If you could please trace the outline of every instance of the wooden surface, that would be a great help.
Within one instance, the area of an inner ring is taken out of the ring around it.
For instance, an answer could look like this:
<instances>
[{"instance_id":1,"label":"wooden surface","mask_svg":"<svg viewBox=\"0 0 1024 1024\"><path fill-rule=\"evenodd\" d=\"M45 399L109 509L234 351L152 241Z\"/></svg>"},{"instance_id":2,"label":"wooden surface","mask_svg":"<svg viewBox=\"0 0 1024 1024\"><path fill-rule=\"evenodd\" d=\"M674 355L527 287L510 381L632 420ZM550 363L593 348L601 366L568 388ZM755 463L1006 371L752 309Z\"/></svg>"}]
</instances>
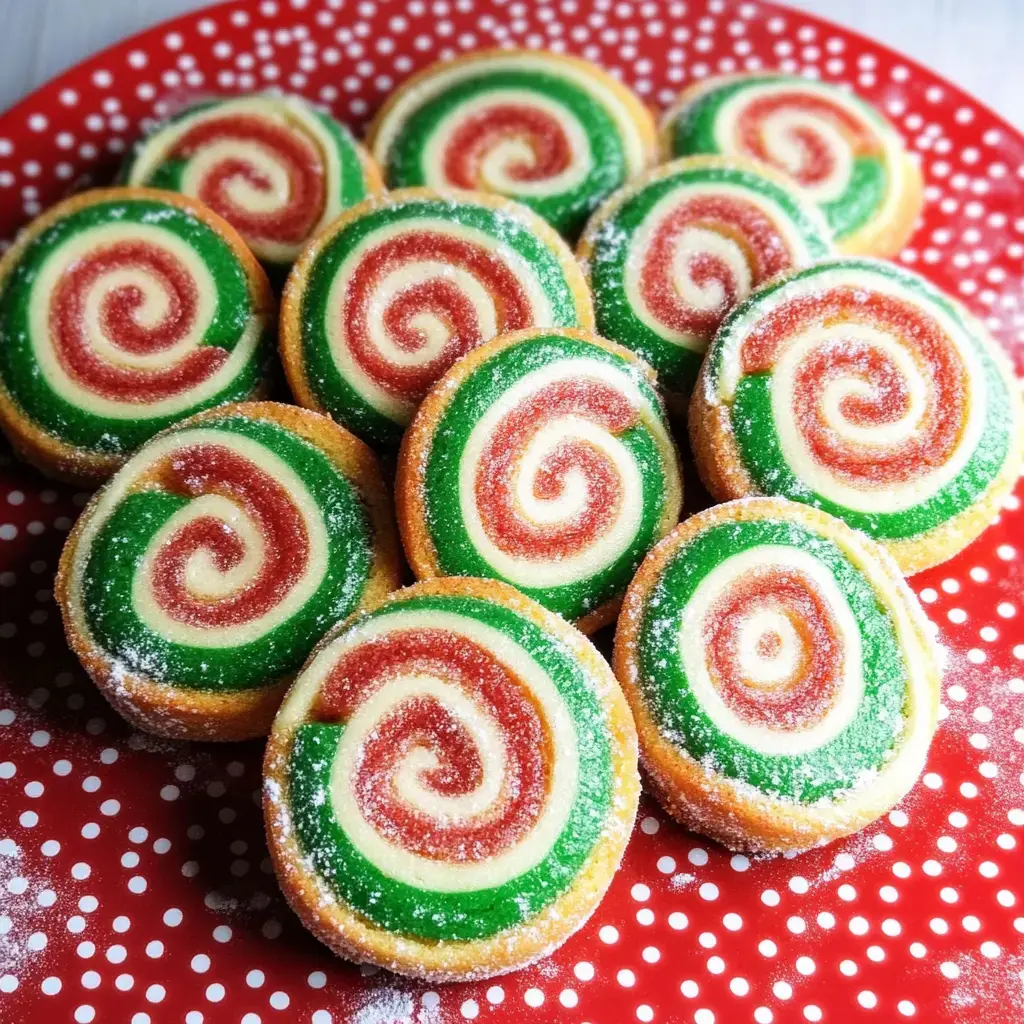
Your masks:
<instances>
[{"instance_id":1,"label":"wooden surface","mask_svg":"<svg viewBox=\"0 0 1024 1024\"><path fill-rule=\"evenodd\" d=\"M1018 126L1024 129L1024 70L1020 56L1021 36L1024 31L1024 0L801 0L792 4L850 27L890 45L928 65L973 94ZM66 67L124 37L174 15L205 5L191 0L0 0L0 24L4 26L5 44L0 69L0 110ZM403 0L381 0L399 9Z\"/></svg>"}]
</instances>

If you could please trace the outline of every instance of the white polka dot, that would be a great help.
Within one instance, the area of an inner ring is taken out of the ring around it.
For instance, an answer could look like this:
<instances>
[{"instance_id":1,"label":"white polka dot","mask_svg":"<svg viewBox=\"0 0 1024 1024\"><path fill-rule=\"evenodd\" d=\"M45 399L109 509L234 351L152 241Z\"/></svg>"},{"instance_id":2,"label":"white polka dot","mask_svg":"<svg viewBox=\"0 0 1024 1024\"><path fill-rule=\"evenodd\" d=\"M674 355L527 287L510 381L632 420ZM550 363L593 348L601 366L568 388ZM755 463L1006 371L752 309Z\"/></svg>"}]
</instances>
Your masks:
<instances>
[{"instance_id":1,"label":"white polka dot","mask_svg":"<svg viewBox=\"0 0 1024 1024\"><path fill-rule=\"evenodd\" d=\"M524 1001L530 1006L535 1008L541 1006L544 1001L544 993L538 988L533 987L526 990L524 994Z\"/></svg>"}]
</instances>

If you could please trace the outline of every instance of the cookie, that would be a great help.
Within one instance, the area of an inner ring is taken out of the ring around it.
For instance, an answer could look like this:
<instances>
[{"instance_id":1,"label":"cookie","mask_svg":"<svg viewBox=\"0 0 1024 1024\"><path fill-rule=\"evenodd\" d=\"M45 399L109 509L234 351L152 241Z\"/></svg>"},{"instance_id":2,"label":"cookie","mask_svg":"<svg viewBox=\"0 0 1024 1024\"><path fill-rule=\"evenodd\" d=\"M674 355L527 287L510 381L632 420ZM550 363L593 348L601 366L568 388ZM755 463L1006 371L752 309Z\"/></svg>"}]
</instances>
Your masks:
<instances>
[{"instance_id":1,"label":"cookie","mask_svg":"<svg viewBox=\"0 0 1024 1024\"><path fill-rule=\"evenodd\" d=\"M895 255L909 239L923 204L923 185L919 167L908 153L899 134L877 110L857 96L834 85L799 77L762 72L709 78L686 89L663 121L662 142L666 158L701 153L742 156L766 162L792 177L821 208L841 250L850 254Z\"/></svg>"},{"instance_id":2,"label":"cookie","mask_svg":"<svg viewBox=\"0 0 1024 1024\"><path fill-rule=\"evenodd\" d=\"M231 405L192 417L146 444L90 502L67 540L55 588L69 643L108 701L135 726L167 737L227 741L265 734L290 680L326 630L353 611L378 600L400 583L400 565L390 503L375 458L366 446L325 417L292 406L263 402Z\"/></svg>"},{"instance_id":3,"label":"cookie","mask_svg":"<svg viewBox=\"0 0 1024 1024\"><path fill-rule=\"evenodd\" d=\"M369 129L368 143L391 188L417 186L479 190L509 197L528 205L564 235L574 237L603 198L656 160L657 138L652 115L635 94L597 65L579 58L535 50L487 50L439 62L413 76L389 97Z\"/></svg>"},{"instance_id":4,"label":"cookie","mask_svg":"<svg viewBox=\"0 0 1024 1024\"><path fill-rule=\"evenodd\" d=\"M703 481L719 501L754 494L777 495L819 506L884 544L906 574L943 562L968 545L992 521L1020 473L1023 423L1019 386L1007 361L979 321L916 274L881 261L844 258L793 273L757 291L727 318L709 350L689 409L692 446Z\"/></svg>"},{"instance_id":5,"label":"cookie","mask_svg":"<svg viewBox=\"0 0 1024 1024\"><path fill-rule=\"evenodd\" d=\"M614 667L635 716L644 768L655 796L685 826L710 835L731 848L763 852L793 851L820 845L859 830L889 810L910 790L922 769L938 718L940 674L923 613L892 560L879 545L819 510L782 499L757 498L715 506L685 521L650 553L627 592L615 640Z\"/></svg>"},{"instance_id":6,"label":"cookie","mask_svg":"<svg viewBox=\"0 0 1024 1024\"><path fill-rule=\"evenodd\" d=\"M270 267L288 267L309 239L345 209L382 190L382 179L374 161L343 125L296 96L253 95L206 102L190 107L162 125L135 146L123 169L122 178L129 184L165 188L198 198L234 225L260 260Z\"/></svg>"},{"instance_id":7,"label":"cookie","mask_svg":"<svg viewBox=\"0 0 1024 1024\"><path fill-rule=\"evenodd\" d=\"M531 327L593 327L593 312L587 285L569 248L545 222L524 207L495 196L408 188L369 200L349 210L311 243L293 269L284 293L281 320L281 352L292 391L299 404L325 412L369 442L395 448L427 389L462 355L500 333Z\"/></svg>"},{"instance_id":8,"label":"cookie","mask_svg":"<svg viewBox=\"0 0 1024 1024\"><path fill-rule=\"evenodd\" d=\"M609 198L588 222L577 252L592 289L598 333L639 353L657 372L662 385L678 400L692 389L704 352L726 313L764 281L791 268L806 266L833 253L831 234L822 214L791 181L765 165L735 157L696 156L679 159L643 174Z\"/></svg>"},{"instance_id":9,"label":"cookie","mask_svg":"<svg viewBox=\"0 0 1024 1024\"><path fill-rule=\"evenodd\" d=\"M463 358L437 383L421 406L402 444L396 486L398 517L406 554L418 578L455 575L503 579L589 633L614 619L624 590L647 550L678 522L682 496L678 458L650 368L627 350L581 331L531 330L500 337Z\"/></svg>"},{"instance_id":10,"label":"cookie","mask_svg":"<svg viewBox=\"0 0 1024 1024\"><path fill-rule=\"evenodd\" d=\"M169 425L204 408L259 395L274 351L269 333L274 317L274 302L265 273L232 227L194 199L152 189L108 188L84 192L58 204L32 222L0 261L0 424L16 451L50 476L89 485L107 479L138 446Z\"/></svg>"},{"instance_id":11,"label":"cookie","mask_svg":"<svg viewBox=\"0 0 1024 1024\"><path fill-rule=\"evenodd\" d=\"M307 928L340 955L432 981L480 978L520 968L557 948L591 915L612 880L631 831L639 798L636 735L627 705L606 662L577 630L503 583L451 578L420 583L396 593L380 607L352 618L320 643L282 705L271 732L264 761L264 807L269 845L280 887Z\"/></svg>"}]
</instances>

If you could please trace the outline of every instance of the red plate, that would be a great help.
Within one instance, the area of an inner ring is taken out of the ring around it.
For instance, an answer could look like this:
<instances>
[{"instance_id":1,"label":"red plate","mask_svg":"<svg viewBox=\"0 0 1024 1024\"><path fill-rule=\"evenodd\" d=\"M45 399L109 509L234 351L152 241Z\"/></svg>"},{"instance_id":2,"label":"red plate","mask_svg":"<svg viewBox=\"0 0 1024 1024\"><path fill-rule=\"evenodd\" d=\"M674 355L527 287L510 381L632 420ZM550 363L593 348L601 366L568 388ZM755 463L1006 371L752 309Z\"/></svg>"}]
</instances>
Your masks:
<instances>
[{"instance_id":1,"label":"red plate","mask_svg":"<svg viewBox=\"0 0 1024 1024\"><path fill-rule=\"evenodd\" d=\"M924 779L898 810L848 842L794 858L749 861L683 831L646 802L622 870L592 921L555 955L528 970L489 982L431 989L337 960L302 931L276 889L263 841L259 803L259 744L208 746L164 742L130 730L102 701L65 646L50 587L61 543L86 495L59 488L6 458L0 473L0 736L0 1018L5 1021L236 1022L298 1021L391 1024L398 1021L741 1022L900 1020L1010 1022L1024 1017L1024 890L1020 883L1024 837L1024 631L1021 487L996 524L959 558L912 580L948 652L943 718ZM932 73L859 36L795 12L756 3L698 0L683 2L439 0L406 2L266 0L228 3L169 23L110 49L45 86L0 119L0 236L7 236L66 191L89 180L103 181L140 128L197 95L280 87L322 102L357 129L398 80L438 57L497 43L571 49L616 71L653 104L664 107L685 83L713 72L775 67L849 84L887 112L922 159L927 185L925 219L900 259L962 298L1024 363L1024 139L996 116Z\"/></svg>"}]
</instances>

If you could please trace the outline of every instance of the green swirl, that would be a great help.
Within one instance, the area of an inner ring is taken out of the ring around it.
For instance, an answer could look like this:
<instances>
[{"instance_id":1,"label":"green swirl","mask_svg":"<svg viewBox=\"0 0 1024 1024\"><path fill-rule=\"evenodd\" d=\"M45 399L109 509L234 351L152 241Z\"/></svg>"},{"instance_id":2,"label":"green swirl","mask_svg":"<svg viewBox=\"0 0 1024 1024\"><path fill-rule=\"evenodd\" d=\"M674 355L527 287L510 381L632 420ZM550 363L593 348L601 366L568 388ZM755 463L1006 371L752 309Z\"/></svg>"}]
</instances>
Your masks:
<instances>
[{"instance_id":1,"label":"green swirl","mask_svg":"<svg viewBox=\"0 0 1024 1024\"><path fill-rule=\"evenodd\" d=\"M358 495L351 484L317 447L275 423L235 416L203 421L201 429L236 434L261 444L296 471L309 490L324 521L328 538L327 560L319 587L293 616L251 642L225 647L196 647L168 640L144 622L133 605L133 582L156 534L174 513L189 503L190 498L155 488L130 491L98 529L84 567L82 588L85 619L96 644L126 671L182 688L223 692L262 687L297 670L326 629L354 611L369 576L372 562L372 530Z\"/></svg>"},{"instance_id":2,"label":"green swirl","mask_svg":"<svg viewBox=\"0 0 1024 1024\"><path fill-rule=\"evenodd\" d=\"M298 728L288 764L288 795L299 845L319 875L340 900L378 926L392 932L428 940L467 941L486 938L530 920L571 886L604 832L610 811L614 783L611 746L605 714L584 667L564 644L526 618L502 606L474 598L427 596L410 599L371 614L370 619L415 611L435 611L460 615L499 630L533 659L553 683L570 711L577 733L579 762L578 785L566 823L547 855L536 866L498 886L462 892L425 890L392 878L357 850L332 807L330 782L333 763L344 725L308 723Z\"/></svg>"},{"instance_id":3,"label":"green swirl","mask_svg":"<svg viewBox=\"0 0 1024 1024\"><path fill-rule=\"evenodd\" d=\"M544 286L552 312L552 324L535 326L580 327L577 302L558 254L523 221L506 211L462 201L427 199L377 206L349 223L322 248L310 267L300 306L301 351L307 383L322 407L339 423L369 442L394 449L400 441L406 425L388 417L367 401L356 389L332 355L326 328L327 317L335 314L326 307L330 290L345 260L358 245L378 231L396 223L406 223L410 232L417 230L416 221L433 217L486 233L514 251L531 267Z\"/></svg>"},{"instance_id":4,"label":"green swirl","mask_svg":"<svg viewBox=\"0 0 1024 1024\"><path fill-rule=\"evenodd\" d=\"M135 199L99 202L77 210L53 224L31 241L0 287L0 380L22 413L42 429L68 445L94 453L121 455L132 451L156 433L187 416L210 407L250 397L263 379L273 355L272 338L267 332L233 380L210 398L164 415L147 416L141 404L136 415L125 418L105 416L72 403L55 390L44 375L34 351L29 316L37 300L32 290L46 262L81 231L113 223L137 223L161 229L185 241L208 267L217 292L215 313L200 343L232 352L249 327L253 314L249 282L242 264L225 239L185 209L156 201Z\"/></svg>"},{"instance_id":5,"label":"green swirl","mask_svg":"<svg viewBox=\"0 0 1024 1024\"><path fill-rule=\"evenodd\" d=\"M909 291L908 300L922 308L939 310L959 327L964 344L970 346L982 369L981 385L985 388L985 421L977 444L961 471L937 492L911 508L892 512L864 512L843 506L818 493L789 465L776 427L772 407L772 375L769 371L740 377L728 412L742 462L760 493L787 498L816 506L881 541L914 538L940 526L975 504L1004 468L1010 448L1014 417L1009 383L984 343L953 304L917 274L887 264L846 258L808 268L758 291L732 313L721 328L707 359L712 382L720 378L726 349L735 346L736 331L751 332L751 319L773 304L773 298L799 281L812 281L817 275L838 269L865 273L865 288L873 275L896 282Z\"/></svg>"},{"instance_id":6,"label":"green swirl","mask_svg":"<svg viewBox=\"0 0 1024 1024\"><path fill-rule=\"evenodd\" d=\"M334 185L339 209L345 209L363 200L369 194L362 162L354 140L348 129L332 117L304 103L303 109L309 118L317 123L329 137L340 168L340 178ZM164 147L167 132L199 114L226 106L230 108L235 100L202 102L191 106L170 118L149 136L136 142L120 170L118 178L123 183L130 183L136 165L153 149ZM152 170L146 179L136 184L183 193L182 180L190 161L185 158L172 156L168 153ZM258 112L240 110L237 115L258 116ZM280 269L273 266L267 269Z\"/></svg>"},{"instance_id":7,"label":"green swirl","mask_svg":"<svg viewBox=\"0 0 1024 1024\"><path fill-rule=\"evenodd\" d=\"M902 733L908 669L891 615L868 580L835 543L797 523L767 519L758 521L727 522L711 526L675 552L647 597L637 642L640 692L662 735L678 749L714 771L765 792L807 804L830 799L858 784L866 775L882 767ZM681 625L697 587L715 567L737 553L767 545L782 545L810 553L828 569L847 602L861 636L864 691L853 720L837 735L818 748L798 755L772 755L750 748L715 725L690 687L679 648Z\"/></svg>"},{"instance_id":8,"label":"green swirl","mask_svg":"<svg viewBox=\"0 0 1024 1024\"><path fill-rule=\"evenodd\" d=\"M629 175L626 151L615 120L596 96L571 78L554 72L508 70L492 71L483 63L479 74L452 84L414 109L402 123L387 154L385 171L390 188L432 184L431 169L425 164L427 146L443 121L457 112L462 105L501 90L525 91L561 105L581 128L587 139L591 165L585 177L570 190L540 195L530 192L507 192L508 196L529 206L563 234L572 238L581 230L587 218L606 196L624 183Z\"/></svg>"},{"instance_id":9,"label":"green swirl","mask_svg":"<svg viewBox=\"0 0 1024 1024\"><path fill-rule=\"evenodd\" d=\"M507 390L527 374L576 357L602 362L628 373L648 402L652 414L661 418L657 397L643 375L620 355L584 341L551 335L535 337L502 349L471 372L453 394L431 437L424 479L425 526L429 534L443 575L478 576L505 580L550 609L574 621L622 593L648 550L659 538L659 527L666 510L669 471L656 439L642 422L617 435L617 440L628 449L639 470L643 491L634 498L643 508L638 530L627 548L615 561L591 576L558 586L534 587L505 578L483 556L472 541L461 513L460 467L469 438L479 421ZM666 436L670 430L662 417Z\"/></svg>"},{"instance_id":10,"label":"green swirl","mask_svg":"<svg viewBox=\"0 0 1024 1024\"><path fill-rule=\"evenodd\" d=\"M633 239L655 206L674 190L695 184L725 185L746 190L766 198L779 207L799 234L812 260L824 257L833 252L830 240L795 194L772 181L741 168L706 167L686 169L651 182L636 192L602 223L596 234L590 259L590 280L593 292L597 332L635 351L657 371L659 379L666 388L683 394L692 390L704 352L671 340L642 320L633 308L626 291L626 275Z\"/></svg>"},{"instance_id":11,"label":"green swirl","mask_svg":"<svg viewBox=\"0 0 1024 1024\"><path fill-rule=\"evenodd\" d=\"M694 102L679 112L671 127L671 148L674 155L680 156L704 153L723 153L727 155L752 155L722 144L718 136L718 120L722 106L737 94L769 85L790 85L797 91L819 93L827 98L830 93L855 104L864 121L877 133L877 151L856 156L853 160L849 179L840 196L819 205L836 238L841 239L853 233L876 216L884 204L890 185L890 175L882 139L893 130L870 105L831 86L816 83L812 86L801 77L770 74L744 77L714 87L698 96Z\"/></svg>"}]
</instances>

